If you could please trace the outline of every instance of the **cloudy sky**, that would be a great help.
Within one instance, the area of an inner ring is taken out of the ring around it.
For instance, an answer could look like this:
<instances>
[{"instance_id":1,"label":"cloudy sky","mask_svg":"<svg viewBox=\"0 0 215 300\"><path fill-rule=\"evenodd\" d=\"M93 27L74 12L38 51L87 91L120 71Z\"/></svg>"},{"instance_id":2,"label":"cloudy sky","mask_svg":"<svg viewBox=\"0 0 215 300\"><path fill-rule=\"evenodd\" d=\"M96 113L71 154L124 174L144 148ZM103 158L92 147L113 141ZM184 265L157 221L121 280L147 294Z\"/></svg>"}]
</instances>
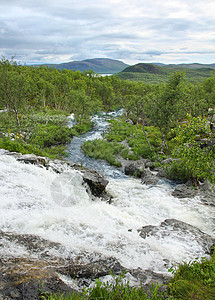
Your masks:
<instances>
[{"instance_id":1,"label":"cloudy sky","mask_svg":"<svg viewBox=\"0 0 215 300\"><path fill-rule=\"evenodd\" d=\"M9 58L15 55L17 60L22 63L56 63L102 57L118 59L130 64L141 62L186 63L194 62L205 63L215 63L215 0L93 0L0 0L0 55Z\"/></svg>"}]
</instances>

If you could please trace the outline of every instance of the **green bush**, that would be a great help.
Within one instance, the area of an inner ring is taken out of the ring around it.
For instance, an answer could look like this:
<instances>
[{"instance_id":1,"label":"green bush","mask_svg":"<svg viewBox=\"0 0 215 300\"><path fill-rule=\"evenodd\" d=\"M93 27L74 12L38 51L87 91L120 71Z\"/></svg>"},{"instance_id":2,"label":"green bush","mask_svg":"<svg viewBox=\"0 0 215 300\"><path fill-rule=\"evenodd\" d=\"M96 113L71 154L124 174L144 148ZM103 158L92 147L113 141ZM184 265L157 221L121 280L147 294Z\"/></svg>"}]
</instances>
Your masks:
<instances>
[{"instance_id":1,"label":"green bush","mask_svg":"<svg viewBox=\"0 0 215 300\"><path fill-rule=\"evenodd\" d=\"M178 160L172 162L171 165L167 166L164 167L165 171L166 174L169 179L174 180L180 181L185 183L186 182L191 179L193 179L192 174L192 173L182 161Z\"/></svg>"},{"instance_id":2,"label":"green bush","mask_svg":"<svg viewBox=\"0 0 215 300\"><path fill-rule=\"evenodd\" d=\"M65 144L69 142L72 136L72 130L69 128L56 125L49 124L47 125L39 125L36 129L30 136L29 140L27 141L33 144L37 144L39 147L43 148L48 147L61 145Z\"/></svg>"}]
</instances>

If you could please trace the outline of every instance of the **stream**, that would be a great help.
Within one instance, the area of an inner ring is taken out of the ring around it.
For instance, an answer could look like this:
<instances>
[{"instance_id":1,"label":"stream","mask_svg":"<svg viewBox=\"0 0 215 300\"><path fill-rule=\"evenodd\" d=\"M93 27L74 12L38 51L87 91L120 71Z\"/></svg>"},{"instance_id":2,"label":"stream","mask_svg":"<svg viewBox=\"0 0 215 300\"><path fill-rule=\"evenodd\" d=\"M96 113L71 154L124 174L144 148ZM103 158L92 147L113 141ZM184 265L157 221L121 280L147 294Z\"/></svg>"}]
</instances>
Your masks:
<instances>
[{"instance_id":1,"label":"stream","mask_svg":"<svg viewBox=\"0 0 215 300\"><path fill-rule=\"evenodd\" d=\"M96 126L92 131L81 136L73 138L68 150L68 160L79 163L88 168L97 170L109 180L107 191L113 196L111 205L99 198L93 199L83 186L80 174L75 170L67 169L61 174L33 165L20 163L12 155L8 155L5 150L0 150L0 227L2 232L17 236L28 235L34 235L53 243L57 243L63 247L58 248L50 246L46 251L50 257L57 257L74 260L78 259L85 263L101 258L106 259L112 258L118 261L122 267L131 270L150 270L159 274L167 275L169 268L182 262L205 256L209 253L211 240L215 238L215 207L204 204L199 196L179 199L171 195L174 188L173 184L166 180L161 180L155 185L142 185L141 180L125 176L121 169L113 167L102 161L99 161L86 157L80 148L84 141L96 138L102 138L102 134L108 125L107 118L115 118L118 113L112 113L108 115L103 114L94 118ZM42 250L33 251L18 239L9 239L2 236L0 247L0 257L6 259L25 257L39 258ZM65 205L54 189L57 182L61 184L61 197L67 201ZM142 234L138 231L144 226Z\"/></svg>"}]
</instances>

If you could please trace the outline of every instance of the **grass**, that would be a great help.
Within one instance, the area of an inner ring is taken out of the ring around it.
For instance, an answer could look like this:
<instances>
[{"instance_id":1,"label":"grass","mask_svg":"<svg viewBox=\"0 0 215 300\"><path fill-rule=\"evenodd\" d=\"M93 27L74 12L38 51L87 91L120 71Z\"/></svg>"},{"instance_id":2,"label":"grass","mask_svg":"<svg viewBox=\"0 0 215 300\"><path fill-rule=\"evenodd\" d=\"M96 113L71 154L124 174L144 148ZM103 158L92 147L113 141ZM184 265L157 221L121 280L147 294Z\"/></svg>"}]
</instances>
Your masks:
<instances>
[{"instance_id":1,"label":"grass","mask_svg":"<svg viewBox=\"0 0 215 300\"><path fill-rule=\"evenodd\" d=\"M173 279L169 282L169 294L177 299L191 299L195 300L200 299L210 300L215 299L215 252L209 260L203 257L201 260L196 259L192 262L186 263L181 264L176 270L171 270L174 275Z\"/></svg>"},{"instance_id":2,"label":"grass","mask_svg":"<svg viewBox=\"0 0 215 300\"><path fill-rule=\"evenodd\" d=\"M109 281L105 283L101 282L98 278L96 281L94 287L85 289L83 294L72 293L67 295L57 294L48 294L42 295L40 299L47 300L92 300L96 299L105 300L144 300L149 299L153 300L160 299L165 299L164 294L159 291L159 286L151 287L150 298L146 290L143 286L137 287L133 287L129 285L129 281L124 280L124 272L119 277L113 276L113 281Z\"/></svg>"},{"instance_id":3,"label":"grass","mask_svg":"<svg viewBox=\"0 0 215 300\"><path fill-rule=\"evenodd\" d=\"M108 132L104 135L104 139L102 140L87 141L83 146L83 149L86 155L93 157L97 159L103 159L107 161L112 164L117 164L117 158L122 157L123 159L136 160L142 158L148 158L155 161L159 160L158 152L160 151L161 147L161 133L156 127L152 126L146 126L145 129L147 137L151 145L151 151L142 131L142 125L138 124L137 125L133 125L123 120L111 120ZM169 152L174 145L169 142L170 147Z\"/></svg>"},{"instance_id":4,"label":"grass","mask_svg":"<svg viewBox=\"0 0 215 300\"><path fill-rule=\"evenodd\" d=\"M117 161L116 156L121 153L124 149L124 146L115 142L110 142L103 140L101 140L97 139L97 140L85 142L82 148L87 155L93 158L105 160L111 164L120 167L121 163Z\"/></svg>"},{"instance_id":5,"label":"grass","mask_svg":"<svg viewBox=\"0 0 215 300\"><path fill-rule=\"evenodd\" d=\"M191 262L182 264L176 269L170 269L169 271L173 273L173 277L163 288L166 292L162 290L162 286L157 285L151 286L150 290L147 292L144 286L134 287L130 286L129 281L125 280L125 273L123 273L117 277L112 274L113 280L104 283L97 279L93 287L84 289L82 294L74 292L70 294L49 294L47 293L39 295L41 300L94 300L144 300L148 299L155 300L160 300L164 299L173 300L179 299L184 300L211 300L215 299L215 252L210 259L203 258L195 260Z\"/></svg>"},{"instance_id":6,"label":"grass","mask_svg":"<svg viewBox=\"0 0 215 300\"><path fill-rule=\"evenodd\" d=\"M46 109L46 111L39 112L37 111L31 111L31 113L20 115L21 127L21 132L17 128L15 120L11 117L9 113L0 113L0 120L1 127L0 134L0 148L15 152L19 152L23 154L32 153L36 155L44 156L52 158L61 158L66 156L66 146L71 140L72 136L77 135L91 129L93 125L90 121L86 120L81 124L77 125L73 128L67 128L67 114L63 111L52 110Z\"/></svg>"}]
</instances>

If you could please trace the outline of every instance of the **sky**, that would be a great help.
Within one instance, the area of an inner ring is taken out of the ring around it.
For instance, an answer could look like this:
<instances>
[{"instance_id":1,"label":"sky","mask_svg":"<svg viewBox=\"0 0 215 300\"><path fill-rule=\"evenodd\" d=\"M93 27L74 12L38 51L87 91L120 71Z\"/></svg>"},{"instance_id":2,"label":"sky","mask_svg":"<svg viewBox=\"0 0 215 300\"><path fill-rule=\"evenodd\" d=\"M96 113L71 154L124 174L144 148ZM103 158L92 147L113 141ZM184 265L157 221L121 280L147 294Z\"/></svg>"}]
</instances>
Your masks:
<instances>
[{"instance_id":1,"label":"sky","mask_svg":"<svg viewBox=\"0 0 215 300\"><path fill-rule=\"evenodd\" d=\"M0 57L11 59L15 55L15 60L26 64L49 63L58 63L81 60L92 58L109 58L121 60L127 64L158 62L167 64L172 63L215 63L215 0L104 0L0 0Z\"/></svg>"}]
</instances>

